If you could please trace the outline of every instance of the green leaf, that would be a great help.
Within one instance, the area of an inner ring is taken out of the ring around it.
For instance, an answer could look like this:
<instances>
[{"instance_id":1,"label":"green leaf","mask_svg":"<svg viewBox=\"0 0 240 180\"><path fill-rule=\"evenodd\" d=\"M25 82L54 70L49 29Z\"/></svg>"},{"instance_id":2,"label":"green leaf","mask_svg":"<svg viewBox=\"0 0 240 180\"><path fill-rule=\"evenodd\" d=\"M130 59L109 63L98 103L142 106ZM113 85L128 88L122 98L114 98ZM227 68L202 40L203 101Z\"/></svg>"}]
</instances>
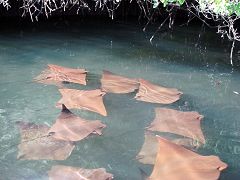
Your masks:
<instances>
[{"instance_id":1,"label":"green leaf","mask_svg":"<svg viewBox=\"0 0 240 180\"><path fill-rule=\"evenodd\" d=\"M158 0L153 0L153 8L157 8L159 4Z\"/></svg>"},{"instance_id":2,"label":"green leaf","mask_svg":"<svg viewBox=\"0 0 240 180\"><path fill-rule=\"evenodd\" d=\"M160 0L163 4L163 5L165 8L167 4L172 3L176 3L180 5L181 5L186 1L184 0Z\"/></svg>"},{"instance_id":3,"label":"green leaf","mask_svg":"<svg viewBox=\"0 0 240 180\"><path fill-rule=\"evenodd\" d=\"M178 0L178 3L181 5L183 5L185 1L186 0Z\"/></svg>"}]
</instances>

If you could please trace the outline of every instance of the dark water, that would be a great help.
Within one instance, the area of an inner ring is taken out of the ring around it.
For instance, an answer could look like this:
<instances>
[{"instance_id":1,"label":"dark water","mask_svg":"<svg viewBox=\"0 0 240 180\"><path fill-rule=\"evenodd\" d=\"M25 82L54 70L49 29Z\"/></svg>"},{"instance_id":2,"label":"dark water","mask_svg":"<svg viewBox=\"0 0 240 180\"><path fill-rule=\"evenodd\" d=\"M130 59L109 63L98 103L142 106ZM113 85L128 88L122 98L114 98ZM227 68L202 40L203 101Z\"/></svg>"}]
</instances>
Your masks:
<instances>
[{"instance_id":1,"label":"dark water","mask_svg":"<svg viewBox=\"0 0 240 180\"><path fill-rule=\"evenodd\" d=\"M149 41L152 32L143 33L139 25L129 23L103 24L97 22L85 24L81 23L65 24L49 24L35 28L23 28L7 30L2 30L0 36L0 175L0 179L47 179L47 173L53 165L59 164L87 168L95 168L104 167L119 180L140 180L140 168L150 174L151 166L142 165L136 161L135 157L139 151L144 141L144 128L150 124L154 117L154 108L162 105L150 104L134 100L134 93L122 95L108 94L103 98L109 115L105 117L85 111L73 111L77 114L90 119L101 119L107 126L102 137L92 137L79 142L70 157L65 161L49 161L45 160L35 161L17 160L17 145L20 141L15 122L21 120L52 125L61 110L55 108L55 103L61 98L56 86L46 86L42 84L33 83L32 79L36 76L50 63L64 66L85 68L89 71L87 87L72 85L66 86L81 89L92 89L100 87L99 81L103 69L130 77L147 79L155 83L170 87L175 87L184 92L182 99L169 107L180 110L188 110L197 111L205 116L202 127L207 143L197 151L202 155L217 155L230 166L222 174L221 179L228 180L240 179L240 94L240 74L237 65L232 68L229 64L229 45L219 40L215 34L207 31L199 38L200 27L186 27L176 28L173 33L164 32L153 40L152 45ZM235 55L233 60L237 61L239 57Z\"/></svg>"}]
</instances>

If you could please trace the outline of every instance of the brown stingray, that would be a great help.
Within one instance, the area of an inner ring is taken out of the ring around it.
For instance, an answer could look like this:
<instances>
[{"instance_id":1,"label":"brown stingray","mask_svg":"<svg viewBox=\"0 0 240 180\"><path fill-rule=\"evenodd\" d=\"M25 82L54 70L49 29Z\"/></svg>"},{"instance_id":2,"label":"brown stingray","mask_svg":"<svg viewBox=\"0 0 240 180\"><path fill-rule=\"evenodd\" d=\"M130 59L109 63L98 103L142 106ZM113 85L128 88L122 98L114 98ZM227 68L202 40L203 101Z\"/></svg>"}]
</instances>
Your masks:
<instances>
[{"instance_id":1,"label":"brown stingray","mask_svg":"<svg viewBox=\"0 0 240 180\"><path fill-rule=\"evenodd\" d=\"M85 90L65 89L59 89L60 92L62 96L62 99L59 100L57 104L57 107L61 107L62 104L66 105L69 109L75 109L73 108L79 109L83 109L95 112L100 114L104 116L107 116L107 113L105 107L103 103L103 97L105 94L105 92L103 92L99 89L93 90Z\"/></svg>"},{"instance_id":2,"label":"brown stingray","mask_svg":"<svg viewBox=\"0 0 240 180\"><path fill-rule=\"evenodd\" d=\"M109 180L113 179L113 175L109 173L108 174L104 168L94 169L86 169L73 167L69 166L57 165L55 167L54 165L48 173L49 179L50 180Z\"/></svg>"},{"instance_id":3,"label":"brown stingray","mask_svg":"<svg viewBox=\"0 0 240 180\"><path fill-rule=\"evenodd\" d=\"M62 105L62 111L60 115L53 126L50 128L49 132L54 138L67 141L79 141L87 137L91 134L95 134L100 135L102 134L101 130L107 126L99 121L100 120L91 121L83 119L77 116L68 110L65 105Z\"/></svg>"},{"instance_id":4,"label":"brown stingray","mask_svg":"<svg viewBox=\"0 0 240 180\"><path fill-rule=\"evenodd\" d=\"M68 141L58 140L52 137L48 134L49 128L47 125L38 125L31 123L22 122L18 122L18 125L20 129L21 137L21 142L18 147L19 148L18 159L37 160L43 159L48 160L64 160L69 156L74 148L75 147L73 143Z\"/></svg>"},{"instance_id":5,"label":"brown stingray","mask_svg":"<svg viewBox=\"0 0 240 180\"><path fill-rule=\"evenodd\" d=\"M84 69L76 69L68 68L56 65L50 64L49 64L47 69L45 70L38 76L34 79L35 81L46 84L56 84L58 85L62 83L62 82L66 82L77 83L82 85L86 85L86 75L87 71Z\"/></svg>"},{"instance_id":6,"label":"brown stingray","mask_svg":"<svg viewBox=\"0 0 240 180\"><path fill-rule=\"evenodd\" d=\"M141 79L139 81L140 83L139 90L135 97L138 100L152 103L169 104L170 104L179 100L181 95L182 95L182 92L181 92L176 89L172 88L168 88L153 84L148 81Z\"/></svg>"},{"instance_id":7,"label":"brown stingray","mask_svg":"<svg viewBox=\"0 0 240 180\"><path fill-rule=\"evenodd\" d=\"M207 180L215 180L219 178L221 171L227 168L227 164L223 162L216 156L203 156L189 150L181 146L175 144L163 138L158 137L159 144L157 157L155 163L154 168L151 175L150 174L149 180Z\"/></svg>"},{"instance_id":8,"label":"brown stingray","mask_svg":"<svg viewBox=\"0 0 240 180\"><path fill-rule=\"evenodd\" d=\"M197 112L184 112L166 108L156 108L155 111L156 115L154 120L151 124L147 129L151 131L155 131L166 132L172 133L191 138L200 142L204 144L205 143L205 139L201 129L201 121L204 117Z\"/></svg>"},{"instance_id":9,"label":"brown stingray","mask_svg":"<svg viewBox=\"0 0 240 180\"><path fill-rule=\"evenodd\" d=\"M154 164L157 156L158 148L158 137L155 135L149 132L145 132L145 140L143 145L141 149L136 158L138 161L144 164ZM198 148L198 145L194 143L194 142L192 139L188 138L170 138L172 139L167 139L174 143L188 148L189 149L193 149Z\"/></svg>"},{"instance_id":10,"label":"brown stingray","mask_svg":"<svg viewBox=\"0 0 240 180\"><path fill-rule=\"evenodd\" d=\"M103 91L113 93L127 93L134 92L137 88L138 90L139 85L138 81L134 79L132 79L117 75L108 71L105 71L104 69L103 74L101 80L102 87L101 88Z\"/></svg>"}]
</instances>

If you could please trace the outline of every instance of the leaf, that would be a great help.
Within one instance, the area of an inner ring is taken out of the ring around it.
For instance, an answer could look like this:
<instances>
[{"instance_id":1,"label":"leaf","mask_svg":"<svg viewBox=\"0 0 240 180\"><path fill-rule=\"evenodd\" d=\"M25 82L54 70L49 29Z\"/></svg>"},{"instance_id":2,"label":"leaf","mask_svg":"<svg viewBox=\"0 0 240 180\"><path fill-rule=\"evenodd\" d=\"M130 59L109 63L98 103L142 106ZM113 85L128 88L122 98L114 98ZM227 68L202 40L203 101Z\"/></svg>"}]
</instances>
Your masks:
<instances>
[{"instance_id":1,"label":"leaf","mask_svg":"<svg viewBox=\"0 0 240 180\"><path fill-rule=\"evenodd\" d=\"M153 0L153 8L157 8L159 4L158 0Z\"/></svg>"}]
</instances>

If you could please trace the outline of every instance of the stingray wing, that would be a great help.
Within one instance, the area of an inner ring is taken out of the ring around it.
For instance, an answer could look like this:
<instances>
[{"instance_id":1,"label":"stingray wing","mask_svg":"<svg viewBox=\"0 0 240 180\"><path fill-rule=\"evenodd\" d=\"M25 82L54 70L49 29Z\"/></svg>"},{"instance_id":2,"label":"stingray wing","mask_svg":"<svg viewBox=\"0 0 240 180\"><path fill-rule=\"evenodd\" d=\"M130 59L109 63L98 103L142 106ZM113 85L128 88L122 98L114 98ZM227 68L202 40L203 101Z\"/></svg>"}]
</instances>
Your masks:
<instances>
[{"instance_id":1,"label":"stingray wing","mask_svg":"<svg viewBox=\"0 0 240 180\"><path fill-rule=\"evenodd\" d=\"M152 164L152 166L155 162L157 155L159 143L158 142L158 137L152 133L147 131L145 133L145 138L144 143L140 151L136 157L136 159L140 162L144 164ZM185 147L189 149L194 149L198 148L193 139L181 137L170 138L169 136L168 140L178 145L180 145Z\"/></svg>"},{"instance_id":2,"label":"stingray wing","mask_svg":"<svg viewBox=\"0 0 240 180\"><path fill-rule=\"evenodd\" d=\"M63 104L67 106L70 109L83 109L95 112L100 114L104 116L107 116L107 114L103 101L103 97L105 94L105 92L103 92L99 89L93 90L84 90L66 89L59 89L60 92L62 96L62 98L58 101L57 106L59 107Z\"/></svg>"},{"instance_id":3,"label":"stingray wing","mask_svg":"<svg viewBox=\"0 0 240 180\"><path fill-rule=\"evenodd\" d=\"M49 135L48 136L49 127L46 125L38 125L31 123L22 122L18 122L18 126L20 130L21 136L21 142L18 147L19 148L18 159L37 160L43 159L50 160L65 160L69 156L74 148L75 147L73 143L69 141L65 141L56 139Z\"/></svg>"},{"instance_id":4,"label":"stingray wing","mask_svg":"<svg viewBox=\"0 0 240 180\"><path fill-rule=\"evenodd\" d=\"M181 180L214 180L219 179L220 173L223 169L227 168L227 164L221 161L218 157L214 156L202 156L183 147L175 144L163 138L158 137L159 144L157 157L155 163L152 173L149 178L151 180Z\"/></svg>"},{"instance_id":5,"label":"stingray wing","mask_svg":"<svg viewBox=\"0 0 240 180\"><path fill-rule=\"evenodd\" d=\"M155 118L151 124L147 129L151 131L155 131L166 132L172 133L191 138L195 140L197 140L204 144L205 143L205 139L203 133L201 129L201 121L204 117L197 112L184 112L166 108L156 108L155 111L156 114Z\"/></svg>"},{"instance_id":6,"label":"stingray wing","mask_svg":"<svg viewBox=\"0 0 240 180\"><path fill-rule=\"evenodd\" d=\"M49 177L50 180L109 180L113 179L113 175L109 173L108 174L104 168L94 169L86 169L68 166L58 165L55 166L54 165L48 173Z\"/></svg>"},{"instance_id":7,"label":"stingray wing","mask_svg":"<svg viewBox=\"0 0 240 180\"><path fill-rule=\"evenodd\" d=\"M134 92L137 88L138 90L139 85L138 81L134 79L132 79L122 76L117 75L108 71L103 71L103 74L101 80L101 88L104 92L115 93L120 93L118 94Z\"/></svg>"},{"instance_id":8,"label":"stingray wing","mask_svg":"<svg viewBox=\"0 0 240 180\"><path fill-rule=\"evenodd\" d=\"M181 95L182 95L182 92L181 92L176 89L172 88L168 88L153 84L148 81L141 79L139 81L140 83L139 90L135 97L137 100L142 101L153 103L168 104L174 103L175 102L179 100Z\"/></svg>"},{"instance_id":9,"label":"stingray wing","mask_svg":"<svg viewBox=\"0 0 240 180\"><path fill-rule=\"evenodd\" d=\"M87 137L92 134L102 135L100 134L102 134L101 130L107 126L98 120L92 121L94 120L86 120L79 117L74 114L67 109L65 105L61 105L63 106L62 111L60 115L49 131L50 135L52 133L54 138L67 141L79 141Z\"/></svg>"},{"instance_id":10,"label":"stingray wing","mask_svg":"<svg viewBox=\"0 0 240 180\"><path fill-rule=\"evenodd\" d=\"M59 84L64 82L77 83L82 85L86 85L86 77L87 71L84 69L77 69L69 68L51 64L49 64L47 69L46 69L38 76L34 79L37 83L38 82L46 84L54 84L59 85Z\"/></svg>"}]
</instances>

